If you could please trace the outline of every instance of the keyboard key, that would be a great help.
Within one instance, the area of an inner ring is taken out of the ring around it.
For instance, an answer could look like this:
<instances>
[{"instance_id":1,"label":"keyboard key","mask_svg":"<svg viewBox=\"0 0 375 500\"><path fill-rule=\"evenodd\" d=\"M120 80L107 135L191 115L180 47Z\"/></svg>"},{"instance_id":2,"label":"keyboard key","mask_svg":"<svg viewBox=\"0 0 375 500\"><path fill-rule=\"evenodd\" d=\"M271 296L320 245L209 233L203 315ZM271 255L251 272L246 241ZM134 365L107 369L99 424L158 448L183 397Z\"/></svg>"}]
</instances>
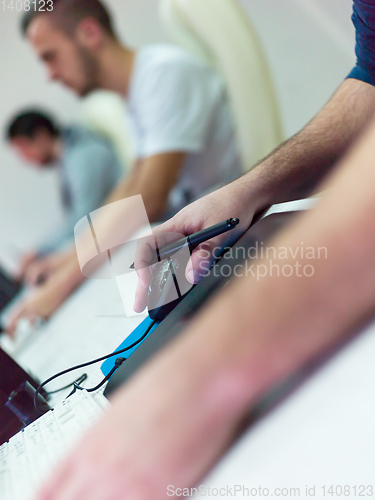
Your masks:
<instances>
[{"instance_id":1,"label":"keyboard key","mask_svg":"<svg viewBox=\"0 0 375 500\"><path fill-rule=\"evenodd\" d=\"M68 451L77 441L79 437L103 412L108 405L107 401L101 393L93 395L89 394L85 391L79 391L54 409L45 414L36 421L10 439L9 443L4 443L0 448L0 494L1 500L32 500L37 490L51 471L53 467Z\"/></svg>"}]
</instances>

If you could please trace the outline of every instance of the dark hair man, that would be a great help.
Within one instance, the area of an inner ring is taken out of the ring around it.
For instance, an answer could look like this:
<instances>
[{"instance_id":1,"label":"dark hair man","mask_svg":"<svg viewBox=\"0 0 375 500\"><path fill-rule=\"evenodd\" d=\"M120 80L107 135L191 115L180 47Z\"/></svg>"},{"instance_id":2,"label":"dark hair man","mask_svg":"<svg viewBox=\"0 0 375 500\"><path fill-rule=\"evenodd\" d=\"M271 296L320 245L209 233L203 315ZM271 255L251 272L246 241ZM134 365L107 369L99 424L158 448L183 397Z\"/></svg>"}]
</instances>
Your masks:
<instances>
[{"instance_id":1,"label":"dark hair man","mask_svg":"<svg viewBox=\"0 0 375 500\"><path fill-rule=\"evenodd\" d=\"M55 0L51 12L30 11L25 17L22 28L27 39L45 65L51 80L58 80L82 97L97 88L115 91L126 98L132 124L137 160L129 176L122 181L106 201L110 203L141 194L150 222L166 218L214 187L237 177L242 172L233 129L230 107L223 82L219 75L205 64L178 47L165 45L147 46L136 52L119 41L108 12L99 0ZM44 305L37 314L47 318L83 280L74 248L69 259L64 259L64 266L56 271L53 281L37 291L30 299ZM116 220L105 222L102 229L109 237L121 230Z\"/></svg>"},{"instance_id":2,"label":"dark hair man","mask_svg":"<svg viewBox=\"0 0 375 500\"><path fill-rule=\"evenodd\" d=\"M100 206L122 176L123 172L113 149L104 139L84 128L76 125L66 126L59 126L49 114L39 110L25 110L12 119L6 131L6 137L13 149L29 164L37 168L56 168L58 172L62 205L65 211L66 219L63 227L58 227L38 249L25 257L21 273L32 280L32 264L42 256L61 250L72 244L75 224L88 213Z\"/></svg>"},{"instance_id":3,"label":"dark hair man","mask_svg":"<svg viewBox=\"0 0 375 500\"><path fill-rule=\"evenodd\" d=\"M116 91L127 99L134 128L138 158L136 187L130 189L125 182L121 190L124 197L136 192L142 194L150 220L156 220L168 213L174 213L208 189L240 174L241 168L235 141L229 105L222 80L214 71L178 47L165 45L148 46L136 52L120 42L116 34L109 12L99 0L56 0L52 12L30 12L24 19L22 27L23 32L46 67L51 80L58 80L82 97L99 88Z\"/></svg>"}]
</instances>

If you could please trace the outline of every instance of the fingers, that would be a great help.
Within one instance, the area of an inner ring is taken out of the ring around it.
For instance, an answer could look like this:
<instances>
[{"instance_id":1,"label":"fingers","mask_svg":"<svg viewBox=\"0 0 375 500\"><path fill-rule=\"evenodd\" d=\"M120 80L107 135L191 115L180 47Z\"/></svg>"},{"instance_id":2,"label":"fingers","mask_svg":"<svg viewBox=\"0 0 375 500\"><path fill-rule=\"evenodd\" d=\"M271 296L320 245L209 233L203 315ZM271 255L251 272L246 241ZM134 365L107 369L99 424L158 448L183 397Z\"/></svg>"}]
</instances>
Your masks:
<instances>
[{"instance_id":1,"label":"fingers","mask_svg":"<svg viewBox=\"0 0 375 500\"><path fill-rule=\"evenodd\" d=\"M25 274L25 280L27 284L31 286L35 286L42 283L41 282L46 278L48 267L45 263L37 263L31 266Z\"/></svg>"},{"instance_id":2,"label":"fingers","mask_svg":"<svg viewBox=\"0 0 375 500\"><path fill-rule=\"evenodd\" d=\"M143 238L138 241L134 265L135 270L139 278L135 298L134 306L134 311L138 313L142 312L147 307L148 290L151 279L151 266L158 261L158 251L165 245L183 238L183 234L164 230L170 226L169 224L164 224L155 231L153 235Z\"/></svg>"},{"instance_id":3,"label":"fingers","mask_svg":"<svg viewBox=\"0 0 375 500\"><path fill-rule=\"evenodd\" d=\"M155 238L153 235L140 239L137 243L137 247L134 265L135 270L138 276L138 280L134 305L133 307L135 312L140 313L146 308L147 303L148 289L151 278L149 267L150 263L155 257L157 255Z\"/></svg>"},{"instance_id":4,"label":"fingers","mask_svg":"<svg viewBox=\"0 0 375 500\"><path fill-rule=\"evenodd\" d=\"M44 286L34 289L32 294L18 307L12 316L6 329L9 336L14 336L17 329L17 325L21 318L28 319L29 323L34 324L39 320L43 320L48 319L61 303L62 301L60 297L59 288L49 287Z\"/></svg>"},{"instance_id":5,"label":"fingers","mask_svg":"<svg viewBox=\"0 0 375 500\"><path fill-rule=\"evenodd\" d=\"M165 224L153 231L153 235L142 238L138 240L135 258L134 267L141 280L142 276L141 270L157 262L159 251L166 245L181 239L185 236L180 232L176 232L165 229L169 226Z\"/></svg>"},{"instance_id":6,"label":"fingers","mask_svg":"<svg viewBox=\"0 0 375 500\"><path fill-rule=\"evenodd\" d=\"M144 284L146 281L143 275L143 279L139 278L137 285L136 293L135 295L134 310L137 314L143 312L147 305L148 293L148 284L146 285ZM148 268L144 268L142 271L142 275L148 273L151 278Z\"/></svg>"},{"instance_id":7,"label":"fingers","mask_svg":"<svg viewBox=\"0 0 375 500\"><path fill-rule=\"evenodd\" d=\"M200 245L198 248L194 250L186 268L186 277L189 282L193 284L198 283L201 279L209 274L211 268L217 259L221 256L225 246L230 240L230 236L228 239L228 234L225 234Z\"/></svg>"},{"instance_id":8,"label":"fingers","mask_svg":"<svg viewBox=\"0 0 375 500\"><path fill-rule=\"evenodd\" d=\"M202 244L199 248L194 251L187 265L185 273L186 278L190 283L195 284L208 274L211 268L214 261L213 255L215 248L213 245L205 243L207 244Z\"/></svg>"},{"instance_id":9,"label":"fingers","mask_svg":"<svg viewBox=\"0 0 375 500\"><path fill-rule=\"evenodd\" d=\"M14 338L19 320L27 314L27 304L25 303L18 308L12 316L10 320L9 324L6 329L6 333L12 338Z\"/></svg>"},{"instance_id":10,"label":"fingers","mask_svg":"<svg viewBox=\"0 0 375 500\"><path fill-rule=\"evenodd\" d=\"M36 286L41 284L47 280L52 274L56 272L61 268L62 268L67 259L70 254L64 253L60 253L58 254L54 254L44 258L39 259L29 265L24 277L27 284L31 286Z\"/></svg>"},{"instance_id":11,"label":"fingers","mask_svg":"<svg viewBox=\"0 0 375 500\"><path fill-rule=\"evenodd\" d=\"M38 257L36 253L31 253L26 255L25 255L23 259L22 260L19 271L19 277L20 279L24 279L26 273L29 267L36 261Z\"/></svg>"},{"instance_id":12,"label":"fingers","mask_svg":"<svg viewBox=\"0 0 375 500\"><path fill-rule=\"evenodd\" d=\"M204 277L208 275L213 265L221 256L226 247L233 245L244 232L244 228L239 228L239 229L231 231L215 238L205 243L201 244L198 248L194 250L186 268L186 278L190 283L195 284L199 282Z\"/></svg>"},{"instance_id":13,"label":"fingers","mask_svg":"<svg viewBox=\"0 0 375 500\"><path fill-rule=\"evenodd\" d=\"M137 273L139 279L142 283L145 288L148 287L149 281L149 273L148 268L151 262L157 258L157 242L155 236L151 235L144 238L139 239L137 243L137 248L135 258L134 267Z\"/></svg>"}]
</instances>

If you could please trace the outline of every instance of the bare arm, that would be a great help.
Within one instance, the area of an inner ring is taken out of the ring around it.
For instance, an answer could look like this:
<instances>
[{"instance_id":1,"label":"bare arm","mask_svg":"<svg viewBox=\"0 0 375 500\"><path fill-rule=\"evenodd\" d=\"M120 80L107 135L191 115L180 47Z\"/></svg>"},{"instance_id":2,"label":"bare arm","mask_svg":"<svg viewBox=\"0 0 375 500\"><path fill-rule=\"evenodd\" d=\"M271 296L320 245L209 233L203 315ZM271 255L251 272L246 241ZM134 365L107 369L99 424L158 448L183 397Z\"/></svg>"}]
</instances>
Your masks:
<instances>
[{"instance_id":1,"label":"bare arm","mask_svg":"<svg viewBox=\"0 0 375 500\"><path fill-rule=\"evenodd\" d=\"M138 194L142 194L150 222L155 222L162 216L167 206L168 197L171 190L176 183L181 168L186 157L186 153L176 152L174 153L165 153L153 156L144 160L139 160L135 165L129 177L123 181L115 188L106 201L104 205ZM116 227L115 230L120 229Z\"/></svg>"},{"instance_id":2,"label":"bare arm","mask_svg":"<svg viewBox=\"0 0 375 500\"><path fill-rule=\"evenodd\" d=\"M237 230L211 240L205 246L205 251L196 249L187 268L187 276L190 281L198 281L202 273L212 259L208 257L207 251L233 243L250 225L255 215L271 205L308 196L327 174L336 161L346 152L370 121L375 109L375 88L368 84L349 78L340 87L323 109L297 134L283 144L262 161L251 171L239 179L185 208L169 221L158 228L155 232L174 232L188 235L215 224L230 217L237 217L242 221ZM145 304L144 289L140 283L135 309L140 311Z\"/></svg>"},{"instance_id":3,"label":"bare arm","mask_svg":"<svg viewBox=\"0 0 375 500\"><path fill-rule=\"evenodd\" d=\"M375 106L375 88L367 83L349 78L339 88L330 100L316 116L298 133L263 160L256 169L248 174L247 179L250 184L255 184L254 189L259 189L265 194L269 204L283 202L308 196L335 163L362 132L374 114Z\"/></svg>"},{"instance_id":4,"label":"bare arm","mask_svg":"<svg viewBox=\"0 0 375 500\"><path fill-rule=\"evenodd\" d=\"M155 222L161 218L167 207L169 193L176 183L186 154L177 152L157 155L136 163L130 176L120 183L114 190L106 201L105 206L118 201L128 199L140 194L144 204L149 222ZM112 235L116 235L116 239L125 242L129 238L145 224L144 217L137 213L137 206L131 207L127 210L114 205L110 212L103 211L95 220L95 232L100 235L101 241L111 241ZM90 259L92 239L91 231L85 231L76 242L80 257L80 262L86 262ZM77 279L83 280L83 276L74 272L72 276L72 283ZM74 249L72 259L76 257Z\"/></svg>"},{"instance_id":5,"label":"bare arm","mask_svg":"<svg viewBox=\"0 0 375 500\"><path fill-rule=\"evenodd\" d=\"M309 213L303 215L273 243L275 247L290 247L295 250L301 245L327 248L328 258L313 261L315 271L313 276L266 277L258 282L250 277L242 277L224 290L184 333L146 365L115 397L112 409L87 435L52 479L40 499L59 499L70 500L95 494L97 499L116 498L124 491L130 491L134 497L164 499L168 485L191 487L198 481L231 441L244 414L264 391L346 336L352 328L375 311L375 220L375 174L374 163L375 125L342 164L339 170L324 186L326 190L317 207ZM296 264L293 258L273 260L281 266ZM299 258L301 264L311 264L311 260ZM116 447L107 444L115 442Z\"/></svg>"}]
</instances>

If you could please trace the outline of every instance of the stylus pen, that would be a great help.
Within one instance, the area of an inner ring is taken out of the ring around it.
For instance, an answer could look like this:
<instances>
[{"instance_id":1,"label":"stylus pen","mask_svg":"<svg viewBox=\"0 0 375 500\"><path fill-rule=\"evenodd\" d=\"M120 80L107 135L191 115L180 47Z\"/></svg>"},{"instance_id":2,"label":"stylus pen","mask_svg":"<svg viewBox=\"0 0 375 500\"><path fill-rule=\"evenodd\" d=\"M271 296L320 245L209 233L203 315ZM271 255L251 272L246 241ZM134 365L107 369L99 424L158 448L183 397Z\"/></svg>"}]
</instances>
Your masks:
<instances>
[{"instance_id":1,"label":"stylus pen","mask_svg":"<svg viewBox=\"0 0 375 500\"><path fill-rule=\"evenodd\" d=\"M190 252L199 245L236 227L240 223L239 219L233 218L227 220L193 234L162 247L159 251L157 248L157 258L147 264L152 265L166 259L188 244ZM134 269L134 262L129 268Z\"/></svg>"}]
</instances>

